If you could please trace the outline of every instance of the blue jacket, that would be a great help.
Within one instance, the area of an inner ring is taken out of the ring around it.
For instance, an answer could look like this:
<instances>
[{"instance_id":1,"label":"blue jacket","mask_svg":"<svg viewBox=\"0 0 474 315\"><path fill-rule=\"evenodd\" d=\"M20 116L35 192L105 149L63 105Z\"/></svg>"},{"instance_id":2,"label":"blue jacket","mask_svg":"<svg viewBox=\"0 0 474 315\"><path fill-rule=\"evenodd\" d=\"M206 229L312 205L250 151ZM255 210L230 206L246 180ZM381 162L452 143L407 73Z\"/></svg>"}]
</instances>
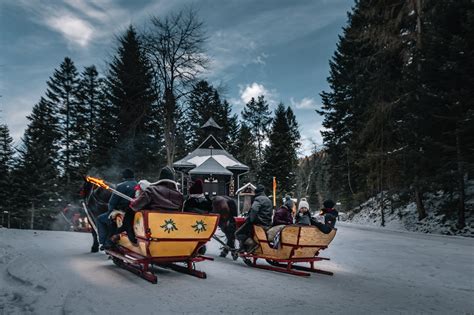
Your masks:
<instances>
[{"instance_id":1,"label":"blue jacket","mask_svg":"<svg viewBox=\"0 0 474 315\"><path fill-rule=\"evenodd\" d=\"M121 197L114 194L112 194L109 201L108 206L109 213L110 212L114 210L126 210L129 206L129 201ZM116 190L128 196L133 198L135 195L135 191L134 189L137 184L137 183L134 179L129 179L123 182L122 182L117 185Z\"/></svg>"}]
</instances>

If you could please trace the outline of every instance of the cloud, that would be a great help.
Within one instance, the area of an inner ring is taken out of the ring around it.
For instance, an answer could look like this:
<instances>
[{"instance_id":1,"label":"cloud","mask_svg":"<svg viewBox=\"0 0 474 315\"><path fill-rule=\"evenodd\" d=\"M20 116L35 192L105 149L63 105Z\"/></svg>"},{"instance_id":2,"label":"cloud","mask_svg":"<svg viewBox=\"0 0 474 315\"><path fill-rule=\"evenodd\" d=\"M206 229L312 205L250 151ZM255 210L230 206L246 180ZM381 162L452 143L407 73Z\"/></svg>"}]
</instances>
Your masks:
<instances>
[{"instance_id":1,"label":"cloud","mask_svg":"<svg viewBox=\"0 0 474 315\"><path fill-rule=\"evenodd\" d=\"M245 85L239 85L239 99L234 98L230 98L229 101L232 105L243 106L249 102L253 98L257 99L257 97L263 95L265 99L271 107L276 104L275 98L279 95L275 90L270 90L263 85L253 81L253 83Z\"/></svg>"},{"instance_id":2,"label":"cloud","mask_svg":"<svg viewBox=\"0 0 474 315\"><path fill-rule=\"evenodd\" d=\"M319 148L323 146L323 139L320 131L324 131L329 130L320 124L321 122L315 122L315 125L309 125L305 127L311 126L312 128L308 130L304 128L301 132L301 142L302 144L298 153L301 156L308 156L312 154L315 148L315 147Z\"/></svg>"},{"instance_id":3,"label":"cloud","mask_svg":"<svg viewBox=\"0 0 474 315\"><path fill-rule=\"evenodd\" d=\"M54 30L62 34L64 38L70 42L78 45L83 47L87 46L89 42L92 37L94 29L89 23L71 14L66 14L68 15L64 15L50 18L45 21L48 26Z\"/></svg>"},{"instance_id":4,"label":"cloud","mask_svg":"<svg viewBox=\"0 0 474 315\"><path fill-rule=\"evenodd\" d=\"M314 99L312 98L305 97L299 101L297 101L292 97L291 96L290 101L291 106L296 108L297 109L315 109L319 106L318 105Z\"/></svg>"},{"instance_id":5,"label":"cloud","mask_svg":"<svg viewBox=\"0 0 474 315\"><path fill-rule=\"evenodd\" d=\"M256 57L252 62L256 64L265 65L266 65L266 60L268 57L268 55L264 53L262 53Z\"/></svg>"},{"instance_id":6,"label":"cloud","mask_svg":"<svg viewBox=\"0 0 474 315\"><path fill-rule=\"evenodd\" d=\"M130 21L128 12L110 0L98 0L94 2L83 0L66 0L63 2L55 2L42 0L36 1L18 0L12 4L19 6L26 11L29 18L35 23L46 26L53 31L59 33L70 44L84 48L88 46L93 40L104 38L108 38L116 31L124 28Z\"/></svg>"}]
</instances>

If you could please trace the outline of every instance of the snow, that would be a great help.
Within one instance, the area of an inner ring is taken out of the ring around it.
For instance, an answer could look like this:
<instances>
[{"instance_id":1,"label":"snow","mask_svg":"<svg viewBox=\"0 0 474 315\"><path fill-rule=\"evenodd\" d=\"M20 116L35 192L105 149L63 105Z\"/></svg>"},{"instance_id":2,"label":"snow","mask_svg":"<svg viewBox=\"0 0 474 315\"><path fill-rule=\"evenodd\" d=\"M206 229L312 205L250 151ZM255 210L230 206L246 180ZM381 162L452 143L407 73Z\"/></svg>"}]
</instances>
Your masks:
<instances>
[{"instance_id":1,"label":"snow","mask_svg":"<svg viewBox=\"0 0 474 315\"><path fill-rule=\"evenodd\" d=\"M213 158L220 164L224 167L237 166L243 165L235 161L224 155L212 155L212 159ZM200 166L203 163L211 156L196 156L187 161L187 162L196 165L196 167Z\"/></svg>"},{"instance_id":2,"label":"snow","mask_svg":"<svg viewBox=\"0 0 474 315\"><path fill-rule=\"evenodd\" d=\"M466 227L460 230L456 228L456 216L448 216L441 211L445 206L449 196L442 191L424 194L424 204L427 215L423 220L419 221L415 202L409 202L405 204L399 201L399 196L395 194L390 196L394 202L393 209L388 198L388 193L384 192L385 204L384 210L385 216L385 227L392 230L413 231L449 235L459 235L463 236L474 237L474 215L471 215L474 205L474 181L469 181L466 186L466 210L465 214L466 220ZM381 226L381 216L380 195L377 195L355 208L345 215L340 217L343 221L364 225Z\"/></svg>"},{"instance_id":3,"label":"snow","mask_svg":"<svg viewBox=\"0 0 474 315\"><path fill-rule=\"evenodd\" d=\"M396 232L344 223L339 223L338 234L328 250L321 255L332 260L319 263L319 267L334 272L334 276L315 274L306 278L251 268L240 261L216 257L220 250L215 242L209 245L208 252L216 260L197 263L198 268L209 275L205 280L161 268L157 270L158 284L154 285L116 266L102 253L88 254L92 237L85 233L0 229L0 314L114 314L237 313L241 314L256 313L289 314L297 313L314 314L318 313L353 314L416 314L423 313L446 314L469 314L474 312L474 250L474 239L405 232Z\"/></svg>"}]
</instances>

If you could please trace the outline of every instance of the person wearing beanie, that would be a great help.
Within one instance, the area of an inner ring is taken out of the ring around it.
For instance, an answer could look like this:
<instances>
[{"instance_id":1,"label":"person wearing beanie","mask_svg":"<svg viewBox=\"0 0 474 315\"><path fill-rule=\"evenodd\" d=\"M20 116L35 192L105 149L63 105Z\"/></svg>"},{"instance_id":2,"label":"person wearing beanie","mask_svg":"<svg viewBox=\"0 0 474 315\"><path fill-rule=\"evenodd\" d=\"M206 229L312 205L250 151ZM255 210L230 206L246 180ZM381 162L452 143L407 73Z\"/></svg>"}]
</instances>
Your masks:
<instances>
[{"instance_id":1,"label":"person wearing beanie","mask_svg":"<svg viewBox=\"0 0 474 315\"><path fill-rule=\"evenodd\" d=\"M285 199L284 204L277 210L276 211L273 217L273 221L272 226L286 225L290 225L293 224L292 210L294 204L291 198L292 197L287 196Z\"/></svg>"},{"instance_id":2,"label":"person wearing beanie","mask_svg":"<svg viewBox=\"0 0 474 315\"><path fill-rule=\"evenodd\" d=\"M212 209L212 204L210 200L204 195L203 190L203 183L201 179L197 179L192 185L189 189L189 195L184 203L183 210L185 212L191 212L195 213L204 214L209 213Z\"/></svg>"},{"instance_id":3,"label":"person wearing beanie","mask_svg":"<svg viewBox=\"0 0 474 315\"><path fill-rule=\"evenodd\" d=\"M122 175L122 179L125 181L131 179L133 180L135 177L134 172L130 169L126 168L128 169L123 170Z\"/></svg>"},{"instance_id":4,"label":"person wearing beanie","mask_svg":"<svg viewBox=\"0 0 474 315\"><path fill-rule=\"evenodd\" d=\"M131 209L135 211L144 210L154 210L177 211L182 211L184 198L182 194L178 189L177 183L174 180L174 170L167 166L161 169L158 181L149 185L140 196L134 199L130 204Z\"/></svg>"},{"instance_id":5,"label":"person wearing beanie","mask_svg":"<svg viewBox=\"0 0 474 315\"><path fill-rule=\"evenodd\" d=\"M311 225L311 216L310 211L309 204L306 199L307 198L302 198L299 203L298 206L298 211L296 215L295 222L296 224L303 225Z\"/></svg>"},{"instance_id":6,"label":"person wearing beanie","mask_svg":"<svg viewBox=\"0 0 474 315\"><path fill-rule=\"evenodd\" d=\"M112 194L108 203L108 211L105 213L98 216L97 223L99 242L102 245L101 250L113 247L113 241L110 239L112 235L116 234L117 230L114 222L108 216L115 210L125 211L127 217L124 220L124 226L126 223L127 233L129 238L132 243L136 242L131 221L133 221L133 212L127 216L127 212L129 212L129 202L125 199L115 194ZM134 172L130 169L124 169L121 174L124 181L118 184L115 189L119 192L124 194L130 197L134 197L135 193L134 187L138 184L134 178Z\"/></svg>"},{"instance_id":7,"label":"person wearing beanie","mask_svg":"<svg viewBox=\"0 0 474 315\"><path fill-rule=\"evenodd\" d=\"M331 227L332 228L334 228L338 215L338 211L335 208L335 202L329 199L325 201L324 201L323 205L324 207L321 211L321 215L323 215L325 220L325 224Z\"/></svg>"},{"instance_id":8,"label":"person wearing beanie","mask_svg":"<svg viewBox=\"0 0 474 315\"><path fill-rule=\"evenodd\" d=\"M259 225L263 226L265 230L269 228L272 224L272 216L273 208L271 200L265 195L265 188L262 184L258 184L255 190L255 194L253 202L251 207L249 211L249 215L246 219L242 226L237 230L235 234L240 243L239 251L244 252L250 250L256 246L252 245L247 247L246 243L251 243L251 238L253 231L253 225Z\"/></svg>"},{"instance_id":9,"label":"person wearing beanie","mask_svg":"<svg viewBox=\"0 0 474 315\"><path fill-rule=\"evenodd\" d=\"M159 180L166 180L175 181L174 170L171 168L167 166L161 169L159 176Z\"/></svg>"}]
</instances>

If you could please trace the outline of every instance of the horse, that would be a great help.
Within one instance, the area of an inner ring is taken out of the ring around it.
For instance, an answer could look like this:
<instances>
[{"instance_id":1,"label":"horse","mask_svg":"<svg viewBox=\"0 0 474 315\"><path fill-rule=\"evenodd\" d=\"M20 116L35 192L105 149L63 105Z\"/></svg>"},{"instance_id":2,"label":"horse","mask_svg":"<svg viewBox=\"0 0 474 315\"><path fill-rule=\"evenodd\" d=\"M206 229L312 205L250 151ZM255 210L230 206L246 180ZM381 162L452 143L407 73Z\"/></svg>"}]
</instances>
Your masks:
<instances>
[{"instance_id":1,"label":"horse","mask_svg":"<svg viewBox=\"0 0 474 315\"><path fill-rule=\"evenodd\" d=\"M217 196L212 199L212 209L211 213L216 213L220 215L220 217L218 225L219 227L225 235L227 240L226 245L222 250L219 257L226 257L229 251L235 249L235 238L236 224L235 217L238 215L237 210L237 205L234 199L228 196Z\"/></svg>"},{"instance_id":2,"label":"horse","mask_svg":"<svg viewBox=\"0 0 474 315\"><path fill-rule=\"evenodd\" d=\"M93 226L97 227L97 217L101 214L108 212L108 202L110 198L112 193L108 190L96 186L84 180L85 181L80 192L80 193L83 198L83 202L88 211L90 215L90 218L93 222ZM91 229L93 240L93 244L91 248L91 252L98 252L99 246L97 231L93 228Z\"/></svg>"}]
</instances>

